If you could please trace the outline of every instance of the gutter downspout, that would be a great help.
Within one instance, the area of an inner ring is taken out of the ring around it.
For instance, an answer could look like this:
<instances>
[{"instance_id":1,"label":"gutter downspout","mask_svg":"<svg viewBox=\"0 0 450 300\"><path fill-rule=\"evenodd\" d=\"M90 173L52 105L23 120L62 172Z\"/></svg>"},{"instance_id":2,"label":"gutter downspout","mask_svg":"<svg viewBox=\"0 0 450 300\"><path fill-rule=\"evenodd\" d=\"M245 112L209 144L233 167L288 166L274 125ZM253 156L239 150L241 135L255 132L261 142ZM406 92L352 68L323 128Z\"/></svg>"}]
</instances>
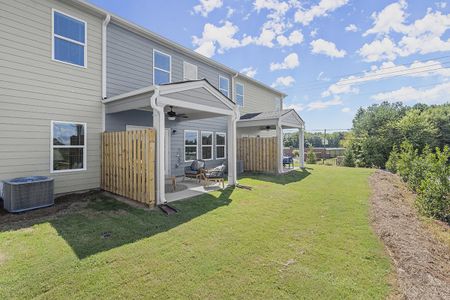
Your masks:
<instances>
[{"instance_id":1,"label":"gutter downspout","mask_svg":"<svg viewBox=\"0 0 450 300\"><path fill-rule=\"evenodd\" d=\"M164 157L165 153L164 148L164 133L165 127L164 112L164 108L157 105L156 101L160 94L159 88L160 87L156 86L153 94L150 99L150 105L153 111L153 126L156 130L156 173L156 205L163 204L167 202L165 198L164 163L165 159Z\"/></svg>"},{"instance_id":2,"label":"gutter downspout","mask_svg":"<svg viewBox=\"0 0 450 300\"><path fill-rule=\"evenodd\" d=\"M106 83L106 72L107 56L106 58L107 52L107 25L109 24L111 17L109 14L107 14L102 24L102 90L101 97L103 101L107 98ZM106 123L106 119L105 104L102 103L102 131L104 132L106 128L105 121Z\"/></svg>"},{"instance_id":3,"label":"gutter downspout","mask_svg":"<svg viewBox=\"0 0 450 300\"><path fill-rule=\"evenodd\" d=\"M236 73L236 74L232 76L231 85L231 93L233 102L236 103L235 92L235 78L237 78L239 74L240 73Z\"/></svg>"}]
</instances>

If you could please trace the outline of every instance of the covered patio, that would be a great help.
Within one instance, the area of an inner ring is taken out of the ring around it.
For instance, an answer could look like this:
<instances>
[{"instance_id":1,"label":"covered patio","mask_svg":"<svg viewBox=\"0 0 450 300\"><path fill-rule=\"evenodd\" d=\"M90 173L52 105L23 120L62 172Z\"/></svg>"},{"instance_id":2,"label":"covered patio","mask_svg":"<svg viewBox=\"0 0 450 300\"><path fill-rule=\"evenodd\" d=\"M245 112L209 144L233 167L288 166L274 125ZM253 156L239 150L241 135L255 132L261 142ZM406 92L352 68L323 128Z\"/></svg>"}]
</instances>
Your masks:
<instances>
[{"instance_id":1,"label":"covered patio","mask_svg":"<svg viewBox=\"0 0 450 300\"><path fill-rule=\"evenodd\" d=\"M165 185L167 176L181 176L185 165L196 159L202 159L203 152L207 151L211 158L207 160L207 167L213 167L218 164L227 163L228 185L236 185L236 123L239 118L239 112L235 104L207 81L203 80L186 81L156 86L151 86L132 91L103 100L105 108L105 131L115 131L138 130L144 128L153 128L156 132L155 186L156 198L156 206L167 202ZM212 140L216 134L223 134L226 138L226 145L222 146L221 156L213 156L215 144ZM187 145L186 131L197 132L193 139L195 146ZM210 148L204 146L200 141L205 138L204 133L211 142ZM189 147L192 153L186 152ZM188 130L195 127L197 130Z\"/></svg>"},{"instance_id":2,"label":"covered patio","mask_svg":"<svg viewBox=\"0 0 450 300\"><path fill-rule=\"evenodd\" d=\"M304 136L305 124L303 120L294 109L286 109L278 111L255 113L249 113L242 115L237 123L237 135L238 139L253 138L259 138L263 139L276 138L276 146L277 148L275 161L277 172L280 174L290 170L283 167L283 130L297 130L299 138L299 164L302 169L304 166Z\"/></svg>"}]
</instances>

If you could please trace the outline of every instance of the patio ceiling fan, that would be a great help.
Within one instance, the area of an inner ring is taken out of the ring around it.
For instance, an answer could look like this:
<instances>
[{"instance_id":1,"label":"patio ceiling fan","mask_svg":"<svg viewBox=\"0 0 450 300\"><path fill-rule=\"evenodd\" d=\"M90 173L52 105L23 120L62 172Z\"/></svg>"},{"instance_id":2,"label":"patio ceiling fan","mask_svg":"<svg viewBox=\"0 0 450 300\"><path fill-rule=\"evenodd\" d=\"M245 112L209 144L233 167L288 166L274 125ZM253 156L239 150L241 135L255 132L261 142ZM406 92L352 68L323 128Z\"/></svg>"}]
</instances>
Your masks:
<instances>
[{"instance_id":1,"label":"patio ceiling fan","mask_svg":"<svg viewBox=\"0 0 450 300\"><path fill-rule=\"evenodd\" d=\"M177 113L173 111L173 106L168 106L170 107L170 111L167 112L168 121L169 120L174 121L178 117L183 118L187 118L189 117L185 114L184 113L178 114Z\"/></svg>"}]
</instances>

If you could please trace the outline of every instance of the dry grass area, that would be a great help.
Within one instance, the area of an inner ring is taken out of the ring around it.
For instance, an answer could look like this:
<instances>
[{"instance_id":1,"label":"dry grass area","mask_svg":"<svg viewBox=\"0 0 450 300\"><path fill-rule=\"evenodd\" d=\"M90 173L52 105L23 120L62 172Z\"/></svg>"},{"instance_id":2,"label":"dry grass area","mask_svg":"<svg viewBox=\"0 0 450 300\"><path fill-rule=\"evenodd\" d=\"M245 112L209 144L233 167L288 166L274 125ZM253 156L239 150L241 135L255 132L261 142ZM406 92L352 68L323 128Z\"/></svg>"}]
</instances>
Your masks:
<instances>
[{"instance_id":1,"label":"dry grass area","mask_svg":"<svg viewBox=\"0 0 450 300\"><path fill-rule=\"evenodd\" d=\"M450 248L448 242L450 238L450 227L444 223L428 220L425 223L423 218L419 216L413 205L415 195L409 191L398 176L382 171L377 171L370 178L370 182L373 192L371 199L371 217L375 231L384 243L389 254L396 268L398 289L396 296L412 299L450 299Z\"/></svg>"}]
</instances>

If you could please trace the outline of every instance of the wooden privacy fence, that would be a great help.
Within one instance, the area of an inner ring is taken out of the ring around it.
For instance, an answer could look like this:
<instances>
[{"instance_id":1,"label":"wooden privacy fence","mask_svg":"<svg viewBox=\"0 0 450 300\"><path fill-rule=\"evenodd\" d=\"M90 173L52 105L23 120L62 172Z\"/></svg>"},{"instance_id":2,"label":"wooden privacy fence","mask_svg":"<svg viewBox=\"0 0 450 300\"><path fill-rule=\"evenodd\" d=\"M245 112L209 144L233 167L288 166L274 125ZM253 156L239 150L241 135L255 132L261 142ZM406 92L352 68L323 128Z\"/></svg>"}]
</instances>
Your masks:
<instances>
[{"instance_id":1,"label":"wooden privacy fence","mask_svg":"<svg viewBox=\"0 0 450 300\"><path fill-rule=\"evenodd\" d=\"M106 132L102 134L102 176L101 185L104 190L153 206L155 205L155 129L144 129L142 130L115 132Z\"/></svg>"},{"instance_id":2,"label":"wooden privacy fence","mask_svg":"<svg viewBox=\"0 0 450 300\"><path fill-rule=\"evenodd\" d=\"M261 172L266 172L273 173L277 172L278 164L278 156L277 137L245 137L237 139L237 159L243 161L244 171Z\"/></svg>"}]
</instances>

